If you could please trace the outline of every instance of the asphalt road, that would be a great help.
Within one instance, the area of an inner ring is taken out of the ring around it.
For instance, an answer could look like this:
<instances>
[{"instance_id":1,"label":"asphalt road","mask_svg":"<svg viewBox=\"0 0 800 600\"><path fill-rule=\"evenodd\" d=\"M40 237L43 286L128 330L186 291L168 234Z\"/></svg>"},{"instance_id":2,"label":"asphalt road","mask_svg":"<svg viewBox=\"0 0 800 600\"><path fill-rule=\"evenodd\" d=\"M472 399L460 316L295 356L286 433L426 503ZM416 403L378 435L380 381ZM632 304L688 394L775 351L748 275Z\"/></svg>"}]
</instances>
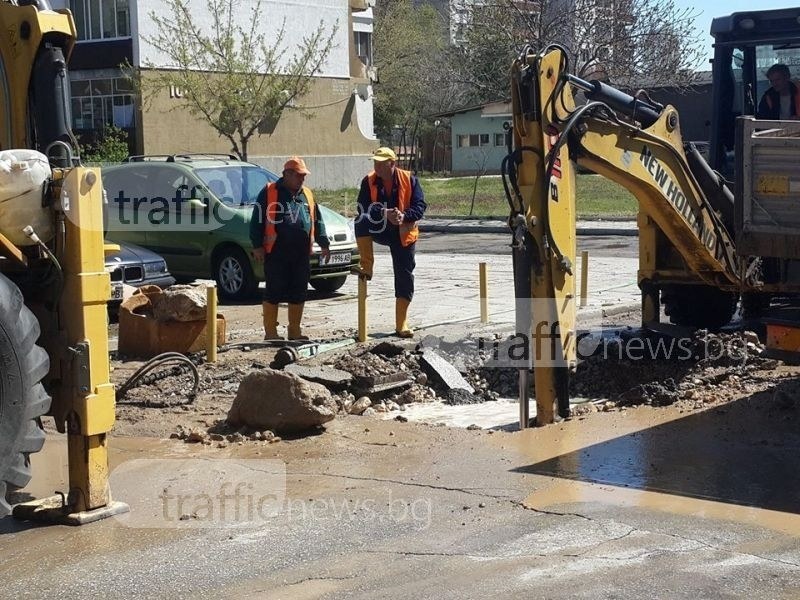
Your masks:
<instances>
[{"instance_id":1,"label":"asphalt road","mask_svg":"<svg viewBox=\"0 0 800 600\"><path fill-rule=\"evenodd\" d=\"M511 236L507 234L487 233L479 234L467 233L463 234L431 233L424 233L418 243L419 253L449 253L479 255L510 255ZM599 256L616 256L630 258L638 258L638 238L629 236L578 236L578 251L587 250L592 254Z\"/></svg>"},{"instance_id":2,"label":"asphalt road","mask_svg":"<svg viewBox=\"0 0 800 600\"><path fill-rule=\"evenodd\" d=\"M791 598L800 596L800 411L782 401L778 411L767 397L744 397L718 408L685 414L673 406L598 413L537 430L487 432L354 417L337 418L322 434L271 444L249 443L219 448L166 440L111 438L112 481L117 499L131 501L132 514L79 528L41 526L0 519L0 588L4 597L207 598L664 598ZM477 328L474 277L478 257L491 261L493 327L506 318L505 286L509 270L501 236L426 236L419 246L419 296L412 305L412 317L424 322L446 316L454 323L430 325L443 332ZM64 437L52 436L42 454L33 455L34 480L28 491L37 498L66 487ZM352 288L337 295L308 301L309 328L324 332L354 324ZM628 240L592 240L592 255L610 271L599 279L630 276L621 266L636 266ZM370 296L373 330L385 330L392 298L387 256L381 252ZM258 303L223 307L237 336L258 335ZM775 397L797 395L794 381L776 381ZM252 513L262 499L256 491L267 493L274 511ZM182 486L194 495L184 497L173 490Z\"/></svg>"},{"instance_id":3,"label":"asphalt road","mask_svg":"<svg viewBox=\"0 0 800 600\"><path fill-rule=\"evenodd\" d=\"M746 399L731 405L725 414L707 411L685 416L666 407L603 413L538 430L491 433L353 417L338 418L320 435L267 445L249 444L222 449L179 442L116 438L112 440L113 482L119 498L133 503L131 515L78 528L62 526L37 527L7 518L0 520L0 578L4 598L94 597L113 598L544 598L792 598L800 595L800 534L797 419L776 422L758 418ZM63 488L64 441L55 439L35 459L35 495ZM266 481L277 501L274 511L261 514L246 511ZM174 487L182 483L195 494L176 506ZM759 444L765 435L782 442L780 446ZM247 473L231 468L234 462L247 465Z\"/></svg>"}]
</instances>

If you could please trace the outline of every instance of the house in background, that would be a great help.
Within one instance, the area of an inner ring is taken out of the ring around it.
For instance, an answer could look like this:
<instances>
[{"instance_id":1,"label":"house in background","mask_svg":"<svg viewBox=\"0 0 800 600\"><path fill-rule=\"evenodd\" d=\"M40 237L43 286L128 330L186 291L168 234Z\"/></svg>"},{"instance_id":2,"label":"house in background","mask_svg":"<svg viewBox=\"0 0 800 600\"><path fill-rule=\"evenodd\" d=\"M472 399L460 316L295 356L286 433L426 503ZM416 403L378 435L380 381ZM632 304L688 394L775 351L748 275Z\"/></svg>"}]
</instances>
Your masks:
<instances>
[{"instance_id":1,"label":"house in background","mask_svg":"<svg viewBox=\"0 0 800 600\"><path fill-rule=\"evenodd\" d=\"M278 171L288 155L303 155L312 173L308 182L315 187L333 189L355 186L369 166L368 158L379 144L374 135L372 85L376 75L372 66L372 0L263 0L265 39L275 33L285 19L286 31L285 40L291 47L322 23L328 27L338 21L335 45L321 72L315 76L312 91L297 103L310 109L311 119L288 108L275 125L251 138L248 149L248 159ZM169 154L185 152L230 153L230 143L205 123L190 115L182 105L181 90L165 89L144 109L119 66L127 61L137 69L149 62L166 69L165 59L145 40L156 32L150 13L165 11L162 0L52 0L53 9L68 8L73 12L79 38L69 62L71 84L73 129L84 142L95 137L110 123L128 132L132 152L138 154ZM211 23L205 0L190 0L197 27L208 29ZM247 20L255 0L242 0L238 15Z\"/></svg>"},{"instance_id":2,"label":"house in background","mask_svg":"<svg viewBox=\"0 0 800 600\"><path fill-rule=\"evenodd\" d=\"M502 159L508 154L507 143L509 132L507 128L511 118L511 102L493 102L431 116L431 119L450 118L451 158L450 172L455 175L463 175L479 173L499 173Z\"/></svg>"}]
</instances>

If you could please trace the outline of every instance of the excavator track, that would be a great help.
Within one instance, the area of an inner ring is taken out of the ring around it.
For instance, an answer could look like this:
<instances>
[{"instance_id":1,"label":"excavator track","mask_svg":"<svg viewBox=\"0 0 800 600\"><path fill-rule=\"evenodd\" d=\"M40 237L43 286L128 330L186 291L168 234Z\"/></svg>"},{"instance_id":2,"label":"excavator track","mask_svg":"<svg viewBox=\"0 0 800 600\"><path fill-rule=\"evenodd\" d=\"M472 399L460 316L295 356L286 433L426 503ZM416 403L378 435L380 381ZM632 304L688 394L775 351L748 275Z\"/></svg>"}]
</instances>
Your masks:
<instances>
[{"instance_id":1,"label":"excavator track","mask_svg":"<svg viewBox=\"0 0 800 600\"><path fill-rule=\"evenodd\" d=\"M39 324L33 313L24 305L21 291L7 278L0 273L0 517L10 513L10 506L6 499L6 492L23 487L31 480L29 455L42 449L45 437L37 420L49 410L51 399L41 382L49 370L49 358L45 351L35 344L40 334Z\"/></svg>"}]
</instances>

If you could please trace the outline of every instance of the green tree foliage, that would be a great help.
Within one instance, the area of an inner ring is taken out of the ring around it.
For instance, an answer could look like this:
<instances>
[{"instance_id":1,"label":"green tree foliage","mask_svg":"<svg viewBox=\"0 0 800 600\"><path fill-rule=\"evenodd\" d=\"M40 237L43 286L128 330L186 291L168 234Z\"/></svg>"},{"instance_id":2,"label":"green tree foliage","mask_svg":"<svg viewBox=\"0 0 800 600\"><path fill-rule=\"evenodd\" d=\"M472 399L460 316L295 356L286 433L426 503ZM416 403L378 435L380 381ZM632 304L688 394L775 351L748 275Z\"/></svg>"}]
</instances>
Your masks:
<instances>
[{"instance_id":1,"label":"green tree foliage","mask_svg":"<svg viewBox=\"0 0 800 600\"><path fill-rule=\"evenodd\" d=\"M97 140L93 143L81 146L81 155L84 162L91 163L110 163L123 161L129 154L129 148L127 140L128 135L125 131L112 125L107 125L102 131Z\"/></svg>"},{"instance_id":2,"label":"green tree foliage","mask_svg":"<svg viewBox=\"0 0 800 600\"><path fill-rule=\"evenodd\" d=\"M376 4L374 28L374 55L379 81L375 86L375 129L380 138L389 143L393 138L393 132L399 131L400 144L412 148L424 125L426 115L449 108L455 100L449 82L444 78L447 38L444 21L439 13L429 5L422 4L415 6L412 0L382 0Z\"/></svg>"},{"instance_id":3,"label":"green tree foliage","mask_svg":"<svg viewBox=\"0 0 800 600\"><path fill-rule=\"evenodd\" d=\"M554 43L565 47L570 60L570 71L581 76L608 79L616 86L635 87L658 85L688 86L692 83L694 70L702 57L700 40L694 29L695 9L678 9L672 0L547 0L520 2L516 0L495 0L470 4L467 18L455 53L460 58L450 61L457 68L456 79L467 86L474 101L507 99L509 83L508 66L526 44L538 51Z\"/></svg>"},{"instance_id":4,"label":"green tree foliage","mask_svg":"<svg viewBox=\"0 0 800 600\"><path fill-rule=\"evenodd\" d=\"M143 39L162 55L169 70L147 61L143 66L146 72L127 71L145 103L172 86L181 91L185 108L231 142L233 150L243 159L247 159L248 142L253 135L261 131L268 132L287 107L295 106L295 101L308 93L312 83L312 76L320 72L333 47L338 25L321 23L317 29L302 38L295 44L286 39L285 21L276 34L264 36L264 24L269 22L269 15L265 14L262 0L246 3L239 0L207 0L205 9L212 25L206 31L197 24L204 22L195 14L197 4L187 0L166 0L162 9L149 15L156 27L156 33ZM241 14L249 8L247 19ZM236 23L248 23L244 27Z\"/></svg>"}]
</instances>

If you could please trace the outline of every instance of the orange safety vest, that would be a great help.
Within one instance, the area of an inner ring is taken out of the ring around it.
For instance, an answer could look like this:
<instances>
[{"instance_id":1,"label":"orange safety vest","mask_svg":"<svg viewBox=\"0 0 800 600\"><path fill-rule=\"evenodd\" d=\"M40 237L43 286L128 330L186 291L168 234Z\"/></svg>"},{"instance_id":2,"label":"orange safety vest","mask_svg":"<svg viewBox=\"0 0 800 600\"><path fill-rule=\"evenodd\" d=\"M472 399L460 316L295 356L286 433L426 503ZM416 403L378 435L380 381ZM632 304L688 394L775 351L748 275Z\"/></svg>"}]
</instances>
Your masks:
<instances>
[{"instance_id":1,"label":"orange safety vest","mask_svg":"<svg viewBox=\"0 0 800 600\"><path fill-rule=\"evenodd\" d=\"M269 183L266 188L266 214L263 247L267 255L271 252L277 239L277 232L276 228L278 201L278 187L276 183ZM301 189L307 200L308 204L311 224L310 233L309 254L312 253L315 236L316 207L311 190L304 186Z\"/></svg>"},{"instance_id":2,"label":"orange safety vest","mask_svg":"<svg viewBox=\"0 0 800 600\"><path fill-rule=\"evenodd\" d=\"M403 212L410 207L412 195L411 172L395 168L399 185L398 194L398 209ZM408 246L418 240L419 232L416 221L407 223L404 221L400 226L400 238L402 246ZM372 203L378 202L378 194L377 175L373 170L368 176L368 182L370 190L370 198Z\"/></svg>"}]
</instances>

